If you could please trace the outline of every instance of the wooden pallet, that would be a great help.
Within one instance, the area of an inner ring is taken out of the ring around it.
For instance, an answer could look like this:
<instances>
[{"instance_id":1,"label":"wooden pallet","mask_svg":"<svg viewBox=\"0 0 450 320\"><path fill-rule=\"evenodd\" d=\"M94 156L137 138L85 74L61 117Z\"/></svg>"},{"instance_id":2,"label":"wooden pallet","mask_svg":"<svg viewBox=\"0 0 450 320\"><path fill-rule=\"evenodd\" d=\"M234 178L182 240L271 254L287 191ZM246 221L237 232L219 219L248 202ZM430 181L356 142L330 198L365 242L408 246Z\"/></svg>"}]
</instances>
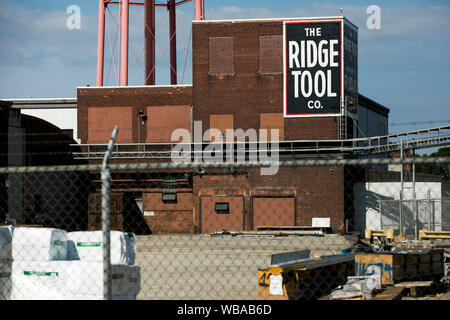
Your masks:
<instances>
[{"instance_id":1,"label":"wooden pallet","mask_svg":"<svg viewBox=\"0 0 450 320\"><path fill-rule=\"evenodd\" d=\"M374 296L373 300L398 300L403 296L404 290L405 288L402 287L388 286L379 293Z\"/></svg>"},{"instance_id":2,"label":"wooden pallet","mask_svg":"<svg viewBox=\"0 0 450 320\"><path fill-rule=\"evenodd\" d=\"M420 230L419 233L419 238L422 239L450 239L450 231L436 231Z\"/></svg>"},{"instance_id":3,"label":"wooden pallet","mask_svg":"<svg viewBox=\"0 0 450 320\"><path fill-rule=\"evenodd\" d=\"M410 291L411 296L414 297L416 296L416 288L421 287L430 287L433 283L433 281L409 281L407 282L403 282L395 284L394 287L401 288L408 288Z\"/></svg>"}]
</instances>

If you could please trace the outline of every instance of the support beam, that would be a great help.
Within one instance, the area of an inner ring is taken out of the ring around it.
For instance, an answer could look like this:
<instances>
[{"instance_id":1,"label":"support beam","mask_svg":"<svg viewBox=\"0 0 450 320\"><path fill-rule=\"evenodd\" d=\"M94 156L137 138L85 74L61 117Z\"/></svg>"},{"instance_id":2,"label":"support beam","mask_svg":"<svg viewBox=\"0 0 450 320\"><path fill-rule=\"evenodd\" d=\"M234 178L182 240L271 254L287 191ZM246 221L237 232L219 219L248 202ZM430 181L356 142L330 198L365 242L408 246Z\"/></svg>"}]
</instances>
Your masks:
<instances>
[{"instance_id":1,"label":"support beam","mask_svg":"<svg viewBox=\"0 0 450 320\"><path fill-rule=\"evenodd\" d=\"M205 19L204 10L204 0L194 0L195 2L195 19L198 20L203 20Z\"/></svg>"},{"instance_id":2,"label":"support beam","mask_svg":"<svg viewBox=\"0 0 450 320\"><path fill-rule=\"evenodd\" d=\"M104 51L105 29L105 5L104 0L99 0L99 11L98 34L98 38L97 61L97 77L96 86L103 86L104 61Z\"/></svg>"},{"instance_id":3,"label":"support beam","mask_svg":"<svg viewBox=\"0 0 450 320\"><path fill-rule=\"evenodd\" d=\"M129 0L123 0L121 8L122 8L121 27L121 56L120 61L121 59L120 70L120 86L128 86L128 51L129 47L128 43L129 37Z\"/></svg>"},{"instance_id":4,"label":"support beam","mask_svg":"<svg viewBox=\"0 0 450 320\"><path fill-rule=\"evenodd\" d=\"M177 50L176 45L176 7L175 0L168 0L169 20L169 24L170 46L170 62L171 82L172 86L177 84L177 59L176 54Z\"/></svg>"},{"instance_id":5,"label":"support beam","mask_svg":"<svg viewBox=\"0 0 450 320\"><path fill-rule=\"evenodd\" d=\"M144 4L145 6L145 85L155 85L155 0L145 0Z\"/></svg>"}]
</instances>

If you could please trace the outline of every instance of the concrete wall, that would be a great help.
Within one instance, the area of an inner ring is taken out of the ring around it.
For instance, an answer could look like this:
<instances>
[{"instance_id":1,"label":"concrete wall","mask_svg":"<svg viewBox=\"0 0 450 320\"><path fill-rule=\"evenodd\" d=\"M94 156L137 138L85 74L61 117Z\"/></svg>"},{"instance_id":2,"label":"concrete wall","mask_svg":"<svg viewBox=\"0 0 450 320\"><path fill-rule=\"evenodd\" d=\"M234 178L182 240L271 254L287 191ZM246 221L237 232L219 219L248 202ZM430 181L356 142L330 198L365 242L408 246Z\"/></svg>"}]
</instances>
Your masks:
<instances>
[{"instance_id":1,"label":"concrete wall","mask_svg":"<svg viewBox=\"0 0 450 320\"><path fill-rule=\"evenodd\" d=\"M66 108L56 109L21 109L22 114L30 115L35 117L40 118L54 125L63 130L73 130L73 140L77 141L78 132L77 123L77 108L70 109Z\"/></svg>"}]
</instances>

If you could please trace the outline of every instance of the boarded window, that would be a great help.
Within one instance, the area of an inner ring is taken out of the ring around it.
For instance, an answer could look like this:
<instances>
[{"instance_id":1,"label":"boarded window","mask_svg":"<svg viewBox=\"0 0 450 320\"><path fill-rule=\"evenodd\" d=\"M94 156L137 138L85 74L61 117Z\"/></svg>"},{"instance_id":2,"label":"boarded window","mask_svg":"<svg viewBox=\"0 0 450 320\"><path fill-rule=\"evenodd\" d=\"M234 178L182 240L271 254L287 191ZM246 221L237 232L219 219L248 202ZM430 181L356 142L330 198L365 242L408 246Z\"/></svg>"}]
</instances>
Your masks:
<instances>
[{"instance_id":1,"label":"boarded window","mask_svg":"<svg viewBox=\"0 0 450 320\"><path fill-rule=\"evenodd\" d=\"M210 128L213 129L218 129L221 133L221 137L224 141L228 139L229 140L233 140L233 133L229 133L227 136L227 129L232 129L234 128L233 123L233 115L231 114L224 114L220 115L210 115ZM215 140L215 136L214 132L211 132L211 134L210 138L212 142Z\"/></svg>"},{"instance_id":2,"label":"boarded window","mask_svg":"<svg viewBox=\"0 0 450 320\"><path fill-rule=\"evenodd\" d=\"M253 230L257 230L257 227L268 226L295 226L295 201L293 197L284 197L286 198L276 197L271 198L267 197L254 197L252 203Z\"/></svg>"},{"instance_id":3,"label":"boarded window","mask_svg":"<svg viewBox=\"0 0 450 320\"><path fill-rule=\"evenodd\" d=\"M209 75L233 75L233 37L209 37Z\"/></svg>"},{"instance_id":4,"label":"boarded window","mask_svg":"<svg viewBox=\"0 0 450 320\"><path fill-rule=\"evenodd\" d=\"M284 141L284 118L282 113L262 113L264 114L260 114L260 129L266 129L267 131L267 141L270 141L272 136L271 135L272 131L270 130L274 129L278 129L278 139L276 139L274 135L274 140ZM260 134L260 140L264 140L264 136Z\"/></svg>"},{"instance_id":5,"label":"boarded window","mask_svg":"<svg viewBox=\"0 0 450 320\"><path fill-rule=\"evenodd\" d=\"M117 137L116 143L132 143L132 107L90 107L88 110L88 143L94 144L96 143L103 144L108 143L115 125L117 125L120 132Z\"/></svg>"},{"instance_id":6,"label":"boarded window","mask_svg":"<svg viewBox=\"0 0 450 320\"><path fill-rule=\"evenodd\" d=\"M190 108L189 106L153 106L147 108L147 119L146 124L147 126L146 143L154 143L171 142L172 133L177 129L184 129L189 130ZM176 143L180 141L172 141Z\"/></svg>"},{"instance_id":7,"label":"boarded window","mask_svg":"<svg viewBox=\"0 0 450 320\"><path fill-rule=\"evenodd\" d=\"M260 36L260 62L259 73L281 73L283 69L283 40L281 35L274 35L272 36Z\"/></svg>"}]
</instances>

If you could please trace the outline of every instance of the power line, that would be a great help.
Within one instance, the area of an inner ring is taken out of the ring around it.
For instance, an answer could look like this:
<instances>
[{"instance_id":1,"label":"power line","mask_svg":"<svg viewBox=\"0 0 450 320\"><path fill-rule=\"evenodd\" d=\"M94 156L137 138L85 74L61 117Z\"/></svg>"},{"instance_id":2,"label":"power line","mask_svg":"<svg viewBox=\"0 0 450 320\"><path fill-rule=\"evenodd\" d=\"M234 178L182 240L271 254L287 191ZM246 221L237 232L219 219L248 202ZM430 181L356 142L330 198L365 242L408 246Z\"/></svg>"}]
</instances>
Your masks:
<instances>
[{"instance_id":1,"label":"power line","mask_svg":"<svg viewBox=\"0 0 450 320\"><path fill-rule=\"evenodd\" d=\"M425 124L442 123L450 123L450 120L439 120L437 121L430 121L412 122L396 123L392 123L388 125L390 126L394 126L411 125Z\"/></svg>"}]
</instances>

